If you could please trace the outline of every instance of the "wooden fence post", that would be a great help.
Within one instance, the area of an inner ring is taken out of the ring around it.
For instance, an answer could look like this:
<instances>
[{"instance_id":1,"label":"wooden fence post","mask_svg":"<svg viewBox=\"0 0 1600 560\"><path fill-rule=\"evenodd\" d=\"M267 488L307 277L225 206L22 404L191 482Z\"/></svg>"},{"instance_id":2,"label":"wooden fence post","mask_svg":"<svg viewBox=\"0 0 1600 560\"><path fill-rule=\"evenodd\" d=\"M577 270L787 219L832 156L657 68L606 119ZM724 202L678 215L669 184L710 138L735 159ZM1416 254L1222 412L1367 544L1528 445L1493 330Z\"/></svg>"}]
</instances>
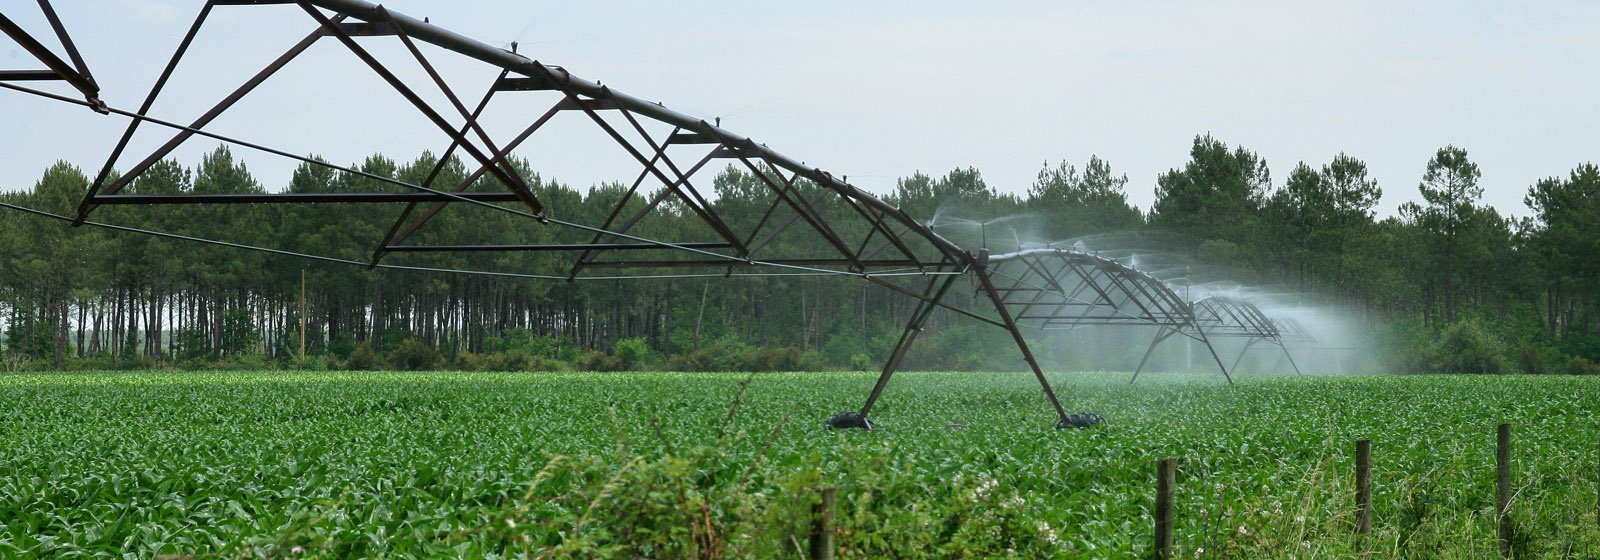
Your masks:
<instances>
[{"instance_id":1,"label":"wooden fence post","mask_svg":"<svg viewBox=\"0 0 1600 560\"><path fill-rule=\"evenodd\" d=\"M1158 468L1158 476L1157 495L1155 515L1155 557L1159 560L1169 560L1173 558L1172 551L1174 522L1173 493L1175 482L1176 458L1166 458L1159 461Z\"/></svg>"},{"instance_id":2,"label":"wooden fence post","mask_svg":"<svg viewBox=\"0 0 1600 560\"><path fill-rule=\"evenodd\" d=\"M1511 495L1510 482L1511 425L1506 422L1498 425L1497 436L1496 459L1496 501L1499 524L1499 548L1502 555L1509 557L1511 553L1512 531L1512 521L1509 515L1509 508Z\"/></svg>"},{"instance_id":3,"label":"wooden fence post","mask_svg":"<svg viewBox=\"0 0 1600 560\"><path fill-rule=\"evenodd\" d=\"M1370 533L1371 527L1371 509L1370 444L1370 440L1363 439L1358 441L1356 447L1356 487L1357 529L1358 534L1365 535Z\"/></svg>"},{"instance_id":4,"label":"wooden fence post","mask_svg":"<svg viewBox=\"0 0 1600 560\"><path fill-rule=\"evenodd\" d=\"M836 491L835 487L826 487L818 490L820 497L820 502L813 507L812 530L809 541L809 556L811 560L832 560L834 556L833 521L833 510Z\"/></svg>"}]
</instances>

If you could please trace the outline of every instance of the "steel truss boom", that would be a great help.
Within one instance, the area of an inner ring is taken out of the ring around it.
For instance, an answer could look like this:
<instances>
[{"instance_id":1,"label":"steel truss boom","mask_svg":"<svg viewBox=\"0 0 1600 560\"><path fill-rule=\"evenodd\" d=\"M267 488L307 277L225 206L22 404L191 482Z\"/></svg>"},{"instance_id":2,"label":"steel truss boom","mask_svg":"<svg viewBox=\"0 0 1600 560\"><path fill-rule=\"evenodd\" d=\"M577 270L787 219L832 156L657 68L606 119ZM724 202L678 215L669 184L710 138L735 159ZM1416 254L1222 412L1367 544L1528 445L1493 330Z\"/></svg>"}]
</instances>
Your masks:
<instances>
[{"instance_id":1,"label":"steel truss boom","mask_svg":"<svg viewBox=\"0 0 1600 560\"><path fill-rule=\"evenodd\" d=\"M499 48L363 0L210 0L205 2L137 110L117 109L99 101L99 88L47 0L38 0L68 56L58 57L0 12L0 29L32 53L47 69L0 70L0 87L76 104L130 120L79 205L76 216L61 216L4 203L0 206L70 223L349 265L435 272L457 272L554 281L824 275L856 277L915 299L918 303L863 407L830 420L834 426L871 428L867 416L933 313L942 308L1007 330L1064 427L1069 417L1025 339L1021 325L1050 330L1107 325L1149 325L1160 329L1145 358L1164 340L1178 334L1203 342L1232 383L1208 336L1250 336L1282 342L1276 325L1251 304L1214 299L1190 304L1157 278L1118 261L1078 250L1038 249L995 255L960 247L897 207L831 173L793 158L749 137L509 50ZM336 42L436 128L445 143L439 159L421 180L401 180L207 130L208 126L318 42ZM356 261L119 226L87 219L101 205L349 204L398 214L380 239L372 239L370 260ZM265 5L296 7L310 19L304 33L268 64L197 115L179 121L149 114L216 7ZM371 181L370 192L139 193L138 177L193 137L211 138ZM638 165L637 174L601 219L586 223L565 219L513 156L532 135L562 116L588 121ZM417 245L418 234L451 203L516 216L517 227L574 229L588 242L493 242L468 245ZM537 252L560 262L559 274L453 270L386 263L412 253ZM701 188L718 161L748 177L760 218L752 224L725 219L723 203ZM445 79L421 46L430 46L489 65L493 78L465 85L482 97L464 97L462 85ZM515 135L496 138L485 125L486 108L544 95ZM111 175L143 123L171 128L170 136L118 176ZM411 80L364 44L390 39L404 46L404 64L420 69L425 79ZM693 230L666 240L647 236L649 219L686 220ZM84 101L8 82L46 79L64 81L84 96ZM961 275L975 280L974 305L954 304L948 293ZM469 165L464 176L444 180L446 166L458 156ZM927 281L920 291L904 279L913 275Z\"/></svg>"}]
</instances>

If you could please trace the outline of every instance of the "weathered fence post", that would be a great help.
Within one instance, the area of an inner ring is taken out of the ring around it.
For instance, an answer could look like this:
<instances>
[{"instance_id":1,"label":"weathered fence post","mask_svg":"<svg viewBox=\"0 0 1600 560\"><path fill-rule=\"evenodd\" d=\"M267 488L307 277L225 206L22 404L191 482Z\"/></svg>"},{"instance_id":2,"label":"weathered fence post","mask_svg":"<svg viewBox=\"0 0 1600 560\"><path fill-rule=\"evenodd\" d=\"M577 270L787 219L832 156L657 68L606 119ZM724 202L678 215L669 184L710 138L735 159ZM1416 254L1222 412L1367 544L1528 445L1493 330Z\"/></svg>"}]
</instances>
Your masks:
<instances>
[{"instance_id":1,"label":"weathered fence post","mask_svg":"<svg viewBox=\"0 0 1600 560\"><path fill-rule=\"evenodd\" d=\"M1496 454L1496 501L1499 525L1499 548L1502 556L1510 556L1511 552L1512 532L1512 521L1509 515L1509 505L1511 496L1510 483L1511 424L1503 423L1498 426Z\"/></svg>"},{"instance_id":2,"label":"weathered fence post","mask_svg":"<svg viewBox=\"0 0 1600 560\"><path fill-rule=\"evenodd\" d=\"M836 489L832 487L826 487L818 490L820 497L819 503L813 507L812 528L809 543L809 556L811 560L832 560L834 556L833 521L833 511Z\"/></svg>"},{"instance_id":3,"label":"weathered fence post","mask_svg":"<svg viewBox=\"0 0 1600 560\"><path fill-rule=\"evenodd\" d=\"M1365 535L1370 533L1372 508L1371 501L1370 455L1371 448L1369 440L1363 439L1356 442L1356 490L1357 530L1358 534Z\"/></svg>"},{"instance_id":4,"label":"weathered fence post","mask_svg":"<svg viewBox=\"0 0 1600 560\"><path fill-rule=\"evenodd\" d=\"M1163 458L1158 465L1158 480L1155 516L1155 557L1159 560L1169 560L1173 558L1172 551L1174 522L1173 493L1175 482L1176 458Z\"/></svg>"}]
</instances>

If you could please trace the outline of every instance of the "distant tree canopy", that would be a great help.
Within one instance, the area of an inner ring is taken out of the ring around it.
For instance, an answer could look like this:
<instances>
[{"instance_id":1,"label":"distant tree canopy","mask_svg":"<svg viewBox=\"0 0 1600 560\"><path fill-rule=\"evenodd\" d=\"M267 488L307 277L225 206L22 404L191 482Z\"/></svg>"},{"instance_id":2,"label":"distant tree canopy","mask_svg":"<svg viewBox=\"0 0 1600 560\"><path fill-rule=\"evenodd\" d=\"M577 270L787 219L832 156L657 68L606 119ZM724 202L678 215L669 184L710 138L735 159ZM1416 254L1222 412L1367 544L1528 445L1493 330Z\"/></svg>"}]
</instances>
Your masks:
<instances>
[{"instance_id":1,"label":"distant tree canopy","mask_svg":"<svg viewBox=\"0 0 1600 560\"><path fill-rule=\"evenodd\" d=\"M0 314L6 326L0 362L41 367L187 365L243 360L289 363L299 357L301 273L306 274L306 353L342 367L421 367L446 364L489 369L572 367L794 368L876 367L912 309L910 300L890 290L847 279L765 278L556 282L434 273L370 270L60 224L5 211L0 222ZM1398 217L1376 217L1373 209L1383 190L1359 158L1341 152L1322 164L1299 163L1276 187L1260 154L1203 134L1195 138L1187 161L1157 178L1153 206L1144 214L1127 201L1128 178L1094 155L1082 164L1046 162L1020 196L991 187L974 167L902 178L886 199L921 220L1027 217L982 232L996 246L1013 237L1055 242L1110 233L1238 272L1240 282L1281 285L1353 310L1367 324L1424 357L1389 365L1393 369L1435 370L1468 351L1496 353L1509 368L1530 371L1593 371L1600 353L1600 167L1579 164L1566 176L1533 181L1525 200L1533 215L1516 223L1481 203L1481 172L1464 149L1448 145L1420 165L1419 202L1403 205ZM401 207L322 205L104 207L94 217L112 223L360 261L369 259ZM283 188L267 188L223 145L191 167L170 160L157 162L128 188L134 194L387 191L378 176L431 185L456 184L468 176L466 165L427 152L405 161L378 154L352 165L361 175L302 164ZM408 240L415 244L578 243L591 234L536 225L516 217L455 203ZM1015 367L1014 361L990 356L1003 336L939 313L912 358L913 366L936 368ZM539 197L572 221L598 224L627 188L610 182L581 191L539 176L527 161L513 159ZM70 162L50 166L29 192L0 195L8 202L62 214L73 213L90 179ZM716 211L742 229L762 219L764 187L756 176L728 167L712 180ZM432 267L566 272L558 255L530 253L407 255L406 263ZM667 200L635 230L656 239L704 238L710 233L683 205ZM817 240L787 233L773 242L807 248ZM823 207L829 218L851 228L855 215ZM480 179L469 190L500 190L490 179Z\"/></svg>"}]
</instances>

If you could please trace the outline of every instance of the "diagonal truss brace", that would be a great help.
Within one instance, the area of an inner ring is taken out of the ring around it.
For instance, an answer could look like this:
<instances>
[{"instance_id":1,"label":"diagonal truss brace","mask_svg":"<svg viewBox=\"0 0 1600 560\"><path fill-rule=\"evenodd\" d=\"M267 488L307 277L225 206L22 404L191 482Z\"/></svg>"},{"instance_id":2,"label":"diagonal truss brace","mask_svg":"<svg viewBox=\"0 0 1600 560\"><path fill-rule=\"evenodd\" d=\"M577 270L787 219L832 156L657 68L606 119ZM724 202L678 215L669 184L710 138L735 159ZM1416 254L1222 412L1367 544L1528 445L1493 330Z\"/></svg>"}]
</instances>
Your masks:
<instances>
[{"instance_id":1,"label":"diagonal truss brace","mask_svg":"<svg viewBox=\"0 0 1600 560\"><path fill-rule=\"evenodd\" d=\"M99 99L99 86L89 70L71 37L66 31L49 0L38 0L39 7L71 62L64 61L51 50L0 11L0 32L3 32L45 66L47 70L0 70L0 81L60 80L69 84L83 96L91 109L103 114L108 114L105 103Z\"/></svg>"}]
</instances>

